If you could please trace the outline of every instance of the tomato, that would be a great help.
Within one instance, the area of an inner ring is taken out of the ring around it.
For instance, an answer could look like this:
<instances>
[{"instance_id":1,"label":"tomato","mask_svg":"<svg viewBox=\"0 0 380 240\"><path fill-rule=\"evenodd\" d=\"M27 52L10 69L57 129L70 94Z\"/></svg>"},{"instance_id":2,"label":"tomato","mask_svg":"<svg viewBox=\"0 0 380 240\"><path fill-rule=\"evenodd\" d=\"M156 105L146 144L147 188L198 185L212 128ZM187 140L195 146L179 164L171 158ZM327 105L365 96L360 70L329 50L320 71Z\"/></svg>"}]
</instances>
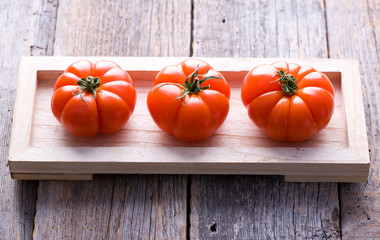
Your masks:
<instances>
[{"instance_id":1,"label":"tomato","mask_svg":"<svg viewBox=\"0 0 380 240\"><path fill-rule=\"evenodd\" d=\"M206 62L194 59L188 59L176 65L167 66L159 72L154 81L154 86L148 94L147 99L148 108L153 119L159 128L183 141L193 141L207 138L224 123L229 111L229 106L230 88L222 74L216 71Z\"/></svg>"},{"instance_id":2,"label":"tomato","mask_svg":"<svg viewBox=\"0 0 380 240\"><path fill-rule=\"evenodd\" d=\"M67 130L75 135L82 137L90 137L100 133L112 133L118 130L127 122L134 110L136 102L136 92L132 81L128 73L123 70L115 63L108 61L99 61L95 63L86 60L82 60L74 63L68 67L62 75L57 80L55 84L54 91L51 101L51 108L53 113L56 118Z\"/></svg>"},{"instance_id":3,"label":"tomato","mask_svg":"<svg viewBox=\"0 0 380 240\"><path fill-rule=\"evenodd\" d=\"M334 109L334 88L327 76L311 67L302 67L296 64L280 61L270 65L261 65L256 67L249 71L244 80L241 92L242 101L248 110L248 114L251 119L258 127L263 129L271 138L281 141L289 141L296 142L305 140L311 137L312 135L326 127L332 116Z\"/></svg>"}]
</instances>

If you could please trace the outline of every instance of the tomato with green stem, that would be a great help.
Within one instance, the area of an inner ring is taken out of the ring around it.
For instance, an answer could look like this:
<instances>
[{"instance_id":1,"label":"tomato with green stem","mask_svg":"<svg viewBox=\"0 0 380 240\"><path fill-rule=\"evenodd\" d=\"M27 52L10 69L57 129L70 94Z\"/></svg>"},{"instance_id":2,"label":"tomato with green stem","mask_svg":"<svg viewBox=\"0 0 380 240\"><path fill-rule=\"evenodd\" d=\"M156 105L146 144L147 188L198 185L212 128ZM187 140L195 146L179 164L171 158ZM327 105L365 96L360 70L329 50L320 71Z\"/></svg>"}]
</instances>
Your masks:
<instances>
[{"instance_id":1,"label":"tomato with green stem","mask_svg":"<svg viewBox=\"0 0 380 240\"><path fill-rule=\"evenodd\" d=\"M221 126L227 117L229 110L230 87L222 74L216 71L207 63L203 61L194 59L187 59L177 65L167 66L159 72L154 81L153 87L149 92L147 98L147 105L150 113L153 119L159 128L183 141L193 141L207 138Z\"/></svg>"},{"instance_id":2,"label":"tomato with green stem","mask_svg":"<svg viewBox=\"0 0 380 240\"><path fill-rule=\"evenodd\" d=\"M265 131L271 138L281 141L289 141L296 142L306 140L319 131L326 127L332 117L334 109L334 89L332 84L327 76L311 67L302 67L297 64L280 61L270 65L268 64L258 66L249 71L244 80L241 92L242 101L248 110L248 114L251 119L257 126Z\"/></svg>"},{"instance_id":3,"label":"tomato with green stem","mask_svg":"<svg viewBox=\"0 0 380 240\"><path fill-rule=\"evenodd\" d=\"M82 137L90 137L100 133L112 133L117 131L124 126L132 114L134 110L136 102L136 93L133 82L128 73L123 70L117 64L110 61L99 61L95 63L85 60L81 60L70 65L60 77L56 81L51 101L51 107L53 114L60 123L70 132L75 135Z\"/></svg>"}]
</instances>

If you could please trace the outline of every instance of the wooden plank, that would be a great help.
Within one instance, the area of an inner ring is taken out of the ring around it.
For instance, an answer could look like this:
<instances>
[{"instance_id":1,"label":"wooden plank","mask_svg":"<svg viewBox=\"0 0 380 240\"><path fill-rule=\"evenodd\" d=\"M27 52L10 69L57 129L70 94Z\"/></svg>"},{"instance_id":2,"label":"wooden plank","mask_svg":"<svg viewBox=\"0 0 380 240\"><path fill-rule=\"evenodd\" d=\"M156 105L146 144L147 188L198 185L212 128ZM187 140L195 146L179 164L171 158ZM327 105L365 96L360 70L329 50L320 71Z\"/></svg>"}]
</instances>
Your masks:
<instances>
[{"instance_id":1,"label":"wooden plank","mask_svg":"<svg viewBox=\"0 0 380 240\"><path fill-rule=\"evenodd\" d=\"M339 210L336 206L332 211L327 206L338 201L337 196L330 193L336 191L336 184L324 183L317 184L311 183L285 183L281 177L259 176L199 176L192 177L191 214L191 231L190 235L192 239L297 239L319 238L318 234L323 235L322 239L331 238L340 238L335 229L339 229Z\"/></svg>"},{"instance_id":2,"label":"wooden plank","mask_svg":"<svg viewBox=\"0 0 380 240\"><path fill-rule=\"evenodd\" d=\"M41 181L38 196L36 222L34 239L60 239L64 238L73 239L175 239L185 239L185 222L179 222L173 223L173 221L184 221L182 207L170 207L166 205L175 204L183 205L180 201L184 194L180 188L172 186L183 185L182 177L151 175L133 175L128 177L117 175L111 175L105 176L97 175L91 183L80 181L66 182L58 181ZM42 194L43 190L48 190L54 194ZM177 228L174 224L181 226Z\"/></svg>"},{"instance_id":3,"label":"wooden plank","mask_svg":"<svg viewBox=\"0 0 380 240\"><path fill-rule=\"evenodd\" d=\"M326 1L327 28L329 35L329 42L330 56L344 58L344 57L357 58L360 64L360 71L364 100L364 104L367 126L368 140L371 162L370 171L370 175L367 183L345 184L340 185L342 229L342 239L378 239L380 232L380 187L379 183L380 179L379 175L380 169L380 137L379 133L380 129L380 120L379 122L380 106L379 102L380 96L380 86L379 82L380 76L380 60L379 56L380 48L379 42L380 20L379 12L380 6L380 1Z\"/></svg>"},{"instance_id":4,"label":"wooden plank","mask_svg":"<svg viewBox=\"0 0 380 240\"><path fill-rule=\"evenodd\" d=\"M59 21L56 29L54 47L54 55L58 56L62 55L67 56L188 56L190 51L190 2L184 0L165 3L146 1L116 1L108 0L100 2L75 0L74 2L60 2L60 7L58 13L58 17ZM85 27L85 32L79 27ZM67 6L71 6L71 8L65 9ZM85 13L82 9L86 9Z\"/></svg>"},{"instance_id":5,"label":"wooden plank","mask_svg":"<svg viewBox=\"0 0 380 240\"><path fill-rule=\"evenodd\" d=\"M17 84L17 76L19 61L21 55L32 55L49 54L49 50L45 46L39 39L44 39L51 31L45 24L47 21L54 26L56 1L0 1L0 22L4 23L0 29L0 44L1 52L0 65L2 72L0 79L1 84L0 87L0 131L2 135L0 141L0 161L2 166L0 169L0 208L1 215L0 224L0 239L32 239L33 225L37 195L38 181L13 181L6 168L7 163L10 134L10 129L12 120L13 104L15 97L15 91Z\"/></svg>"},{"instance_id":6,"label":"wooden plank","mask_svg":"<svg viewBox=\"0 0 380 240\"><path fill-rule=\"evenodd\" d=\"M340 237L338 189L336 183L284 183L281 177L253 176L193 176L191 182L191 226L190 237L194 239L301 239L317 239L326 238L335 239ZM196 56L251 57L319 57L323 58L327 57L327 45L323 1L222 1L194 1L194 52ZM207 26L203 23L204 16L207 16Z\"/></svg>"},{"instance_id":7,"label":"wooden plank","mask_svg":"<svg viewBox=\"0 0 380 240\"><path fill-rule=\"evenodd\" d=\"M135 175L115 176L95 176L93 182L72 182L40 181L36 211L34 238L39 239L137 239L153 238L162 239L184 239L186 235L186 188L187 180L186 176L180 175L173 176L169 175L161 176ZM60 1L58 13L54 47L54 55L97 56L169 56L174 55L185 56L189 54L190 18L190 1L153 2L149 1L81 1Z\"/></svg>"},{"instance_id":8,"label":"wooden plank","mask_svg":"<svg viewBox=\"0 0 380 240\"><path fill-rule=\"evenodd\" d=\"M186 191L185 182L182 176L162 175L134 175L127 178L123 176L115 178L113 201L111 214L109 222L109 239L186 239L186 220L185 213L187 205L184 198L186 198Z\"/></svg>"}]
</instances>

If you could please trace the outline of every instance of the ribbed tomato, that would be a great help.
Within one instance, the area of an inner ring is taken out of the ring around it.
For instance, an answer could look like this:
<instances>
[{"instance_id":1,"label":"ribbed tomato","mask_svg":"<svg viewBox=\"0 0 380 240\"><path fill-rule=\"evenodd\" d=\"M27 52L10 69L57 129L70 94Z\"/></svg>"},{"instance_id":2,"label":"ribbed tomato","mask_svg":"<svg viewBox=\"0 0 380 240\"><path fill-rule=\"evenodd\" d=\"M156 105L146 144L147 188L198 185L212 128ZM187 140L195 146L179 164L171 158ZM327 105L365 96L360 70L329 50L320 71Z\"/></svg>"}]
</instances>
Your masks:
<instances>
[{"instance_id":1,"label":"ribbed tomato","mask_svg":"<svg viewBox=\"0 0 380 240\"><path fill-rule=\"evenodd\" d=\"M334 108L334 88L327 76L311 67L302 67L297 64L280 61L270 65L261 65L256 67L249 71L244 80L241 92L242 103L247 107L249 116L256 125L264 130L271 138L281 141L290 141L294 142L306 140L319 131L326 127L332 116Z\"/></svg>"},{"instance_id":2,"label":"ribbed tomato","mask_svg":"<svg viewBox=\"0 0 380 240\"><path fill-rule=\"evenodd\" d=\"M127 122L134 110L136 102L136 92L132 81L128 73L123 70L115 63L108 61L99 61L95 63L86 60L82 60L74 63L68 67L64 73L57 79L54 89L54 93L51 100L51 108L54 115L63 125L67 130L75 135L83 137L90 137L100 133L111 133L117 131Z\"/></svg>"},{"instance_id":3,"label":"ribbed tomato","mask_svg":"<svg viewBox=\"0 0 380 240\"><path fill-rule=\"evenodd\" d=\"M229 106L230 88L223 76L215 70L206 62L194 59L187 59L179 64L166 67L159 72L154 81L154 86L150 91L147 98L147 104L151 115L156 124L163 130L183 141L191 141L204 139L210 136L214 131L220 127L225 120L229 111Z\"/></svg>"}]
</instances>

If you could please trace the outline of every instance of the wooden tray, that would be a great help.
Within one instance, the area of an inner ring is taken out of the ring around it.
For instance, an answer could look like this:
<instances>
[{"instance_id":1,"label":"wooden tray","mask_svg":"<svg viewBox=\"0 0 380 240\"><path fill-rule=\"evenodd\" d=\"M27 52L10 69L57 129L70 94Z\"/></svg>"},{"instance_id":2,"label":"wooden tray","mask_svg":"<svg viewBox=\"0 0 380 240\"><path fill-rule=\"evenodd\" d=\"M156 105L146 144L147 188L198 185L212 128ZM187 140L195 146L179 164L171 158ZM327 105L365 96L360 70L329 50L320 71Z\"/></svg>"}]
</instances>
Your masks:
<instances>
[{"instance_id":1,"label":"wooden tray","mask_svg":"<svg viewBox=\"0 0 380 240\"><path fill-rule=\"evenodd\" d=\"M311 66L328 75L334 85L336 93L335 111L331 121L327 127L307 141L299 143L276 142L270 139L250 121L240 98L240 89L245 75L254 66L265 63L273 63L279 59L199 58L206 61L223 74L231 86L230 112L226 121L220 129L209 139L193 143L181 142L161 131L155 124L149 114L146 104L146 96L158 71L167 65L180 63L184 58L80 57L22 57L20 65L19 78L15 105L9 155L9 166L12 177L16 179L44 179L77 180L92 179L93 174L157 173L168 174L247 174L284 175L286 181L347 182L367 181L369 169L369 156L358 63L356 60L316 59L303 60L297 59L286 59L287 61ZM80 59L95 61L105 59L116 62L132 76L138 93L136 109L130 120L121 131L108 135L100 135L89 139L79 138L68 133L54 117L50 109L50 101L55 81L68 65Z\"/></svg>"}]
</instances>

